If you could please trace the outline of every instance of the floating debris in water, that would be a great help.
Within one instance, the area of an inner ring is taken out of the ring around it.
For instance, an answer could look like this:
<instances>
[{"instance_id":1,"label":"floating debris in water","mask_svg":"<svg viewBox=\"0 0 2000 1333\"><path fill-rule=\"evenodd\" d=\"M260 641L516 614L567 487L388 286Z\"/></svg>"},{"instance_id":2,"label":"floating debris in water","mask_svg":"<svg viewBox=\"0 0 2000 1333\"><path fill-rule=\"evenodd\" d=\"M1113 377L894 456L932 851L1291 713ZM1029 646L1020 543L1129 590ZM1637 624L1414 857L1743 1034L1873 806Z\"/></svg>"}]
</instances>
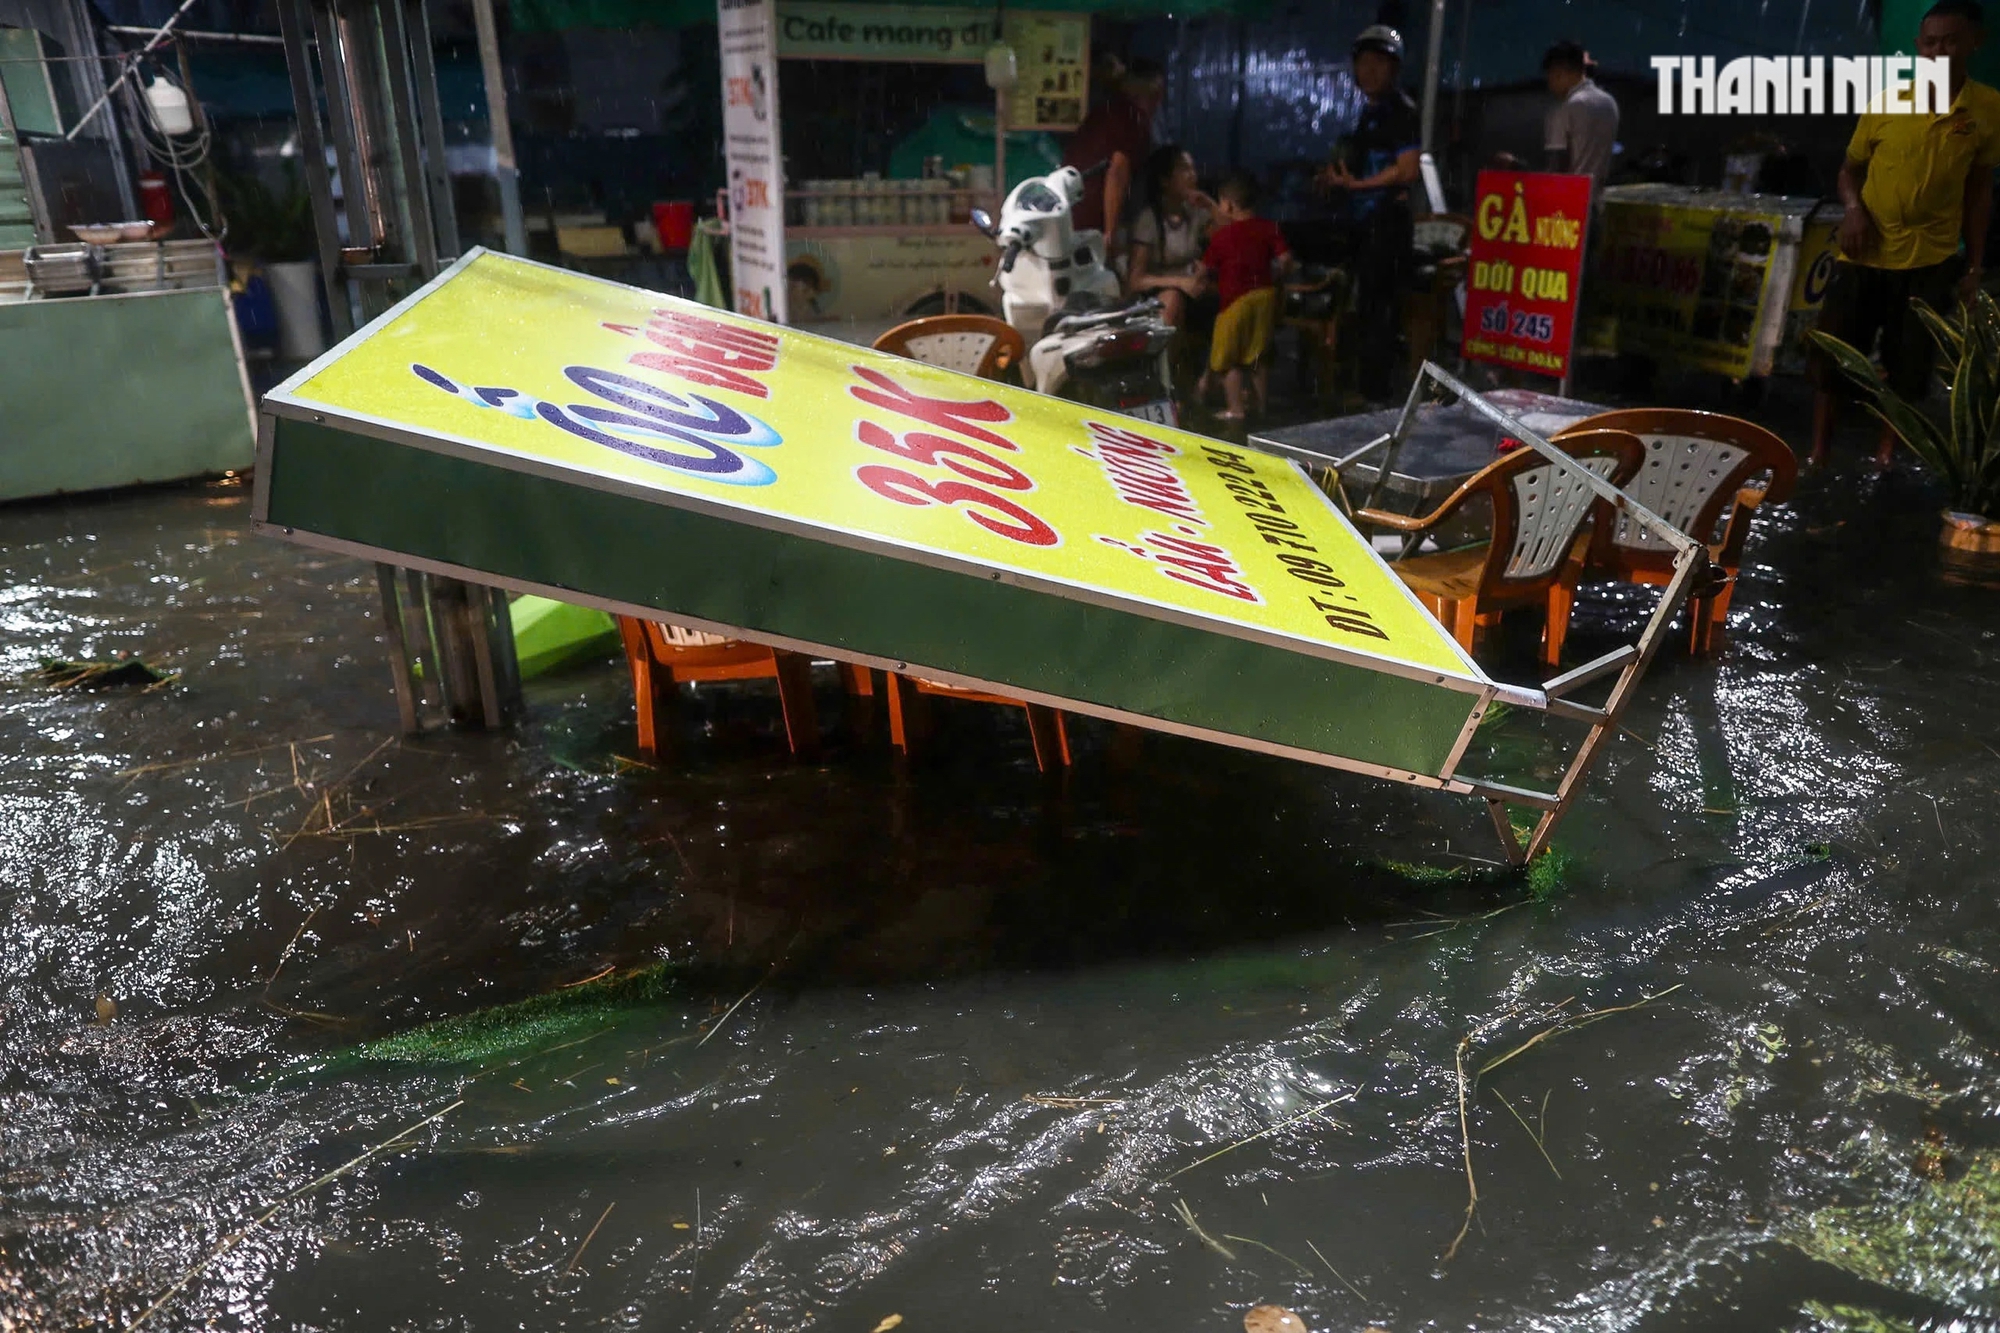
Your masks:
<instances>
[{"instance_id":1,"label":"floating debris in water","mask_svg":"<svg viewBox=\"0 0 2000 1333\"><path fill-rule=\"evenodd\" d=\"M107 660L73 661L58 659L44 659L39 667L29 673L28 680L57 690L86 689L137 686L147 690L164 687L177 679L179 673L162 671L136 656Z\"/></svg>"},{"instance_id":2,"label":"floating debris in water","mask_svg":"<svg viewBox=\"0 0 2000 1333\"><path fill-rule=\"evenodd\" d=\"M1243 1321L1246 1333L1306 1333L1307 1326L1301 1318L1287 1309L1273 1305L1259 1305L1246 1312Z\"/></svg>"}]
</instances>

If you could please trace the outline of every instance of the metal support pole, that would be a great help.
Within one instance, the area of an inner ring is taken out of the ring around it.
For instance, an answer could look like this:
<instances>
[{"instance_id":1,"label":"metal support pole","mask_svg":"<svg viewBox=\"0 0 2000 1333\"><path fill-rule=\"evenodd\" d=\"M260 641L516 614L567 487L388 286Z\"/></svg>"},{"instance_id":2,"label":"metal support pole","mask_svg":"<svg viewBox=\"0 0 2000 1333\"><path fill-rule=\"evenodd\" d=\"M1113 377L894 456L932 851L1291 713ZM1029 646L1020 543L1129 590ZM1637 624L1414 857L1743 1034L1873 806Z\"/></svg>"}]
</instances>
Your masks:
<instances>
[{"instance_id":1,"label":"metal support pole","mask_svg":"<svg viewBox=\"0 0 2000 1333\"><path fill-rule=\"evenodd\" d=\"M419 732L418 707L402 604L397 592L395 567L385 564L377 564L377 581L381 597L384 628L402 731L407 735Z\"/></svg>"},{"instance_id":2,"label":"metal support pole","mask_svg":"<svg viewBox=\"0 0 2000 1333\"><path fill-rule=\"evenodd\" d=\"M425 575L419 571L404 570L405 600L403 604L407 637L413 647L411 654L418 693L418 729L422 727L422 717L433 694L443 698L443 671L433 651L433 614Z\"/></svg>"},{"instance_id":3,"label":"metal support pole","mask_svg":"<svg viewBox=\"0 0 2000 1333\"><path fill-rule=\"evenodd\" d=\"M431 211L441 262L457 258L460 252L458 226L447 162L430 27L424 0L403 0L416 98L421 119L425 171L431 194Z\"/></svg>"},{"instance_id":4,"label":"metal support pole","mask_svg":"<svg viewBox=\"0 0 2000 1333\"><path fill-rule=\"evenodd\" d=\"M1010 89L995 89L995 198L993 208L993 217L999 220L1009 193L1007 182L1007 127L1012 93ZM1109 244L1113 229L1108 218L1106 223L1105 242Z\"/></svg>"},{"instance_id":5,"label":"metal support pole","mask_svg":"<svg viewBox=\"0 0 2000 1333\"><path fill-rule=\"evenodd\" d=\"M491 133L496 163L496 175L502 211L505 250L510 253L524 256L528 253L525 226L519 188L518 165L512 136L496 22L491 0L472 0Z\"/></svg>"},{"instance_id":6,"label":"metal support pole","mask_svg":"<svg viewBox=\"0 0 2000 1333\"><path fill-rule=\"evenodd\" d=\"M334 16L323 0L300 0L307 8L313 25L323 93L327 109L327 125L342 189L342 211L346 220L348 246L373 250L377 229L372 201L356 140L354 115L349 93L348 60Z\"/></svg>"},{"instance_id":7,"label":"metal support pole","mask_svg":"<svg viewBox=\"0 0 2000 1333\"><path fill-rule=\"evenodd\" d=\"M1427 41L1426 61L1421 108L1421 149L1426 152L1433 151L1435 117L1440 71L1444 25L1448 0L1432 0Z\"/></svg>"},{"instance_id":8,"label":"metal support pole","mask_svg":"<svg viewBox=\"0 0 2000 1333\"><path fill-rule=\"evenodd\" d=\"M425 282L440 272L438 238L430 204L430 184L424 169L419 123L409 66L413 62L399 0L379 0L373 11L380 17L384 61L381 76L389 97L390 121L402 176L402 202L407 213L409 232L409 257ZM419 63L430 58L429 51L421 52ZM441 151L442 144L433 144L433 151Z\"/></svg>"},{"instance_id":9,"label":"metal support pole","mask_svg":"<svg viewBox=\"0 0 2000 1333\"><path fill-rule=\"evenodd\" d=\"M1402 446L1414 421L1422 396L1425 380L1425 372L1433 368L1430 362L1426 362L1413 381L1397 423L1387 440L1387 451L1377 464L1378 470L1362 508L1375 508L1399 455Z\"/></svg>"},{"instance_id":10,"label":"metal support pole","mask_svg":"<svg viewBox=\"0 0 2000 1333\"><path fill-rule=\"evenodd\" d=\"M433 278L458 247L425 0L279 0L280 17L324 274L337 328L343 337L353 332L352 310L368 317L387 309L415 281ZM507 597L498 590L461 580L381 566L377 572L400 719L406 731L420 732L434 721L499 728L517 711L520 681ZM326 149L331 141L343 189L342 209L334 202ZM498 123L510 164L503 97ZM349 242L343 246L338 229L344 207Z\"/></svg>"},{"instance_id":11,"label":"metal support pole","mask_svg":"<svg viewBox=\"0 0 2000 1333\"><path fill-rule=\"evenodd\" d=\"M361 179L371 214L371 231L366 241L379 251L387 247L399 249L409 234L403 224L404 192L393 182L394 115L385 104L379 5L372 0L340 0L330 7L340 39L341 70L353 126Z\"/></svg>"},{"instance_id":12,"label":"metal support pole","mask_svg":"<svg viewBox=\"0 0 2000 1333\"><path fill-rule=\"evenodd\" d=\"M1473 174L1462 155L1464 143L1464 105L1468 66L1470 29L1475 0L1464 0L1464 10L1461 24L1454 84L1454 97L1452 133L1455 148L1460 151L1449 164L1454 183L1465 184L1459 178L1459 172L1465 171L1468 176Z\"/></svg>"},{"instance_id":13,"label":"metal support pole","mask_svg":"<svg viewBox=\"0 0 2000 1333\"><path fill-rule=\"evenodd\" d=\"M72 65L72 76L83 95L109 96L109 89L103 73L102 62L109 58L100 39L102 30L84 0L71 0L66 14L74 39L70 49L97 58L81 60ZM137 216L139 211L131 167L125 145L120 142L125 134L114 119L105 124L103 136L119 147L110 155L125 218ZM152 37L154 29L141 29L141 35Z\"/></svg>"},{"instance_id":14,"label":"metal support pole","mask_svg":"<svg viewBox=\"0 0 2000 1333\"><path fill-rule=\"evenodd\" d=\"M1427 360L1420 370L1397 435L1406 429L1420 388L1428 378L1458 396L1471 409L1517 437L1595 495L1674 550L1674 573L1633 649L1610 654L1546 682L1541 690L1501 686L1500 698L1591 726L1553 793L1531 791L1485 780L1460 778L1461 789L1485 797L1511 862L1523 865L1546 849L1555 829L1578 793L1579 787L1629 703L1664 638L1668 626L1697 581L1718 578L1708 548L1600 476L1582 467L1561 449L1490 404L1456 378ZM1617 678L1601 710L1574 704L1561 697L1619 667ZM1519 846L1503 808L1510 804L1526 805L1543 811L1525 849Z\"/></svg>"},{"instance_id":15,"label":"metal support pole","mask_svg":"<svg viewBox=\"0 0 2000 1333\"><path fill-rule=\"evenodd\" d=\"M297 117L299 149L313 215L323 284L336 339L354 332L349 303L340 275L340 249L337 218L326 159L326 147L306 33L310 19L305 7L308 0L278 0L278 14Z\"/></svg>"}]
</instances>

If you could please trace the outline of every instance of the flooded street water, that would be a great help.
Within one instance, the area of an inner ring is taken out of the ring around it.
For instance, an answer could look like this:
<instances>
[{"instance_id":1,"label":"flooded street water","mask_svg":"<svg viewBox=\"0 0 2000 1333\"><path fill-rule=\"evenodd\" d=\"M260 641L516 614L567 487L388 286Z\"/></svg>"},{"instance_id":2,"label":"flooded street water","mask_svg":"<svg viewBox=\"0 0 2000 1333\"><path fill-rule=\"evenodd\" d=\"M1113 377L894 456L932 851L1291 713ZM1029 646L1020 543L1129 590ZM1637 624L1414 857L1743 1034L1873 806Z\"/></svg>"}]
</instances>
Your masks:
<instances>
[{"instance_id":1,"label":"flooded street water","mask_svg":"<svg viewBox=\"0 0 2000 1333\"><path fill-rule=\"evenodd\" d=\"M0 511L0 1330L129 1326L165 1329L869 1329L1232 1330L1261 1301L1292 1307L1315 1329L1810 1329L2000 1321L2000 902L1993 807L2000 780L2000 611L1990 590L1940 576L1932 496L1845 464L1760 525L1722 653L1701 662L1670 646L1559 838L1568 874L1544 902L1465 859L1495 854L1477 804L1158 737L1127 767L1089 727L1066 788L1045 786L1013 718L961 711L950 752L903 773L880 742L837 746L820 768L787 765L772 699L711 700L681 714L673 766L634 767L630 687L615 662L529 684L529 718L513 733L397 739L371 568L251 536L246 487L228 484ZM42 660L127 652L181 674L165 689L54 692L22 679ZM1646 603L1596 591L1580 597L1570 656L1583 661L1634 629ZM1466 1216L1466 1141L1481 1202L1456 1256L1442 1260ZM1556 1028L1476 1081L1461 1140L1459 1079Z\"/></svg>"}]
</instances>

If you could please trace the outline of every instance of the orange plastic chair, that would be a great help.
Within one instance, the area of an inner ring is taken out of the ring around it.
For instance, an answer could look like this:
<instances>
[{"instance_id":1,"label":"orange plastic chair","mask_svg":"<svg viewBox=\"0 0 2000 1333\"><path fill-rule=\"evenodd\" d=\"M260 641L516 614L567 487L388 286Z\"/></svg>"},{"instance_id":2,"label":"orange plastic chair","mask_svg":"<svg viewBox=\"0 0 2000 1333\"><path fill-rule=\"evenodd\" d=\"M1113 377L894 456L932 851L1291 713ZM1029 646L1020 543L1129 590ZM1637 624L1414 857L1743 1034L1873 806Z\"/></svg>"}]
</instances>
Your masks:
<instances>
[{"instance_id":1,"label":"orange plastic chair","mask_svg":"<svg viewBox=\"0 0 2000 1333\"><path fill-rule=\"evenodd\" d=\"M1759 425L1732 416L1685 409L1631 409L1602 413L1575 424L1571 430L1616 429L1636 434L1647 447L1646 462L1627 488L1640 504L1708 546L1711 557L1729 579L1710 594L1690 600L1690 652L1699 655L1712 651L1716 629L1724 625L1754 511L1765 501L1780 503L1790 496L1798 473L1796 457L1784 440ZM1664 586L1672 577L1673 549L1622 513L1613 522L1596 525L1588 567L1627 582ZM1761 486L1752 480L1769 475Z\"/></svg>"},{"instance_id":2,"label":"orange plastic chair","mask_svg":"<svg viewBox=\"0 0 2000 1333\"><path fill-rule=\"evenodd\" d=\"M948 685L892 672L888 674L887 693L891 742L897 752L911 758L931 732L927 695L1025 709L1038 769L1046 773L1053 767L1067 768L1072 762L1063 713L1057 709L1011 697Z\"/></svg>"},{"instance_id":3,"label":"orange plastic chair","mask_svg":"<svg viewBox=\"0 0 2000 1333\"><path fill-rule=\"evenodd\" d=\"M1007 380L1009 371L1024 360L1027 346L1021 334L1004 320L979 314L951 314L915 318L880 334L873 345L878 350L983 378Z\"/></svg>"},{"instance_id":4,"label":"orange plastic chair","mask_svg":"<svg viewBox=\"0 0 2000 1333\"><path fill-rule=\"evenodd\" d=\"M771 678L777 682L789 748L797 759L816 758L820 740L810 678L810 659L802 655L649 620L620 616L618 621L637 702L638 750L649 762L658 760L657 692L660 687L693 682ZM874 674L866 668L842 663L849 693L872 699Z\"/></svg>"},{"instance_id":5,"label":"orange plastic chair","mask_svg":"<svg viewBox=\"0 0 2000 1333\"><path fill-rule=\"evenodd\" d=\"M1429 531L1477 496L1490 497L1493 517L1492 536L1485 544L1402 559L1391 567L1468 652L1474 648L1478 631L1497 623L1505 609L1540 602L1546 609L1542 660L1551 667L1559 662L1587 544L1580 529L1602 506L1595 493L1534 450L1523 448L1501 457L1464 482L1432 512L1418 517L1362 508L1354 519L1414 535ZM1595 474L1622 487L1639 469L1645 457L1645 445L1627 431L1570 429L1553 441Z\"/></svg>"},{"instance_id":6,"label":"orange plastic chair","mask_svg":"<svg viewBox=\"0 0 2000 1333\"><path fill-rule=\"evenodd\" d=\"M1026 346L1022 334L1004 321L990 316L968 314L932 316L909 321L886 332L875 341L875 349L989 379L1002 379L1025 358ZM1071 761L1063 715L1057 710L1006 696L890 673L887 694L892 746L909 757L929 730L925 696L936 696L1025 709L1039 767L1044 772L1057 765L1067 767Z\"/></svg>"}]
</instances>

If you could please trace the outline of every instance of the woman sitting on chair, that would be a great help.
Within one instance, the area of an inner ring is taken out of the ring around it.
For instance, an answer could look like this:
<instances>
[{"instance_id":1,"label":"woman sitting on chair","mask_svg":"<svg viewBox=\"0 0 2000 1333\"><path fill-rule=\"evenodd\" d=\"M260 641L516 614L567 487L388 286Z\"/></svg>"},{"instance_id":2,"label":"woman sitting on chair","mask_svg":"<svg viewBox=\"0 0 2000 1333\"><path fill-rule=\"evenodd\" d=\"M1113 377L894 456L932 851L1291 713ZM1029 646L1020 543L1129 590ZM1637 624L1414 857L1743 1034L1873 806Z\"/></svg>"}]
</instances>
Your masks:
<instances>
[{"instance_id":1,"label":"woman sitting on chair","mask_svg":"<svg viewBox=\"0 0 2000 1333\"><path fill-rule=\"evenodd\" d=\"M1198 325L1213 321L1213 296L1204 290L1200 264L1215 203L1199 190L1192 155L1176 144L1157 147L1146 160L1141 187L1146 206L1131 225L1127 291L1133 295L1154 294L1161 298L1165 322L1179 329L1187 326L1191 305Z\"/></svg>"}]
</instances>

